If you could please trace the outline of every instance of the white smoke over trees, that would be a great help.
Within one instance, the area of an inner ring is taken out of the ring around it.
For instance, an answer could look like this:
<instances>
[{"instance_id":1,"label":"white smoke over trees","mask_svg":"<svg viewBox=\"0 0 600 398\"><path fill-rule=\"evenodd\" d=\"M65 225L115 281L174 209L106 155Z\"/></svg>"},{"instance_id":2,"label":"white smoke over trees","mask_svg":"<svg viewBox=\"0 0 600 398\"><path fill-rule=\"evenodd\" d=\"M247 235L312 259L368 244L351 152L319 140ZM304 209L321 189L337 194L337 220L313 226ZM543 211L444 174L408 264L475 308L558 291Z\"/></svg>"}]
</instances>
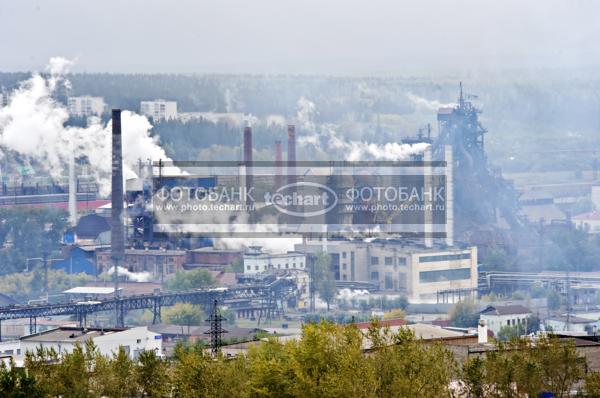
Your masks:
<instances>
[{"instance_id":1,"label":"white smoke over trees","mask_svg":"<svg viewBox=\"0 0 600 398\"><path fill-rule=\"evenodd\" d=\"M61 85L69 87L70 83L64 77L73 63L63 58L53 57L47 67L48 77L35 73L10 94L8 104L0 109L0 146L4 151L9 150L36 161L53 177L58 177L68 164L70 156L75 152L75 157L87 157L91 167L90 173L96 178L102 195L107 195L110 191L112 127L110 121L104 126L98 118L89 118L87 127L64 126L69 117L67 109L52 97ZM166 153L158 144L158 138L150 135L151 125L147 118L125 110L122 114L122 129L124 176L130 178L135 176L134 171L139 159L168 160Z\"/></svg>"}]
</instances>

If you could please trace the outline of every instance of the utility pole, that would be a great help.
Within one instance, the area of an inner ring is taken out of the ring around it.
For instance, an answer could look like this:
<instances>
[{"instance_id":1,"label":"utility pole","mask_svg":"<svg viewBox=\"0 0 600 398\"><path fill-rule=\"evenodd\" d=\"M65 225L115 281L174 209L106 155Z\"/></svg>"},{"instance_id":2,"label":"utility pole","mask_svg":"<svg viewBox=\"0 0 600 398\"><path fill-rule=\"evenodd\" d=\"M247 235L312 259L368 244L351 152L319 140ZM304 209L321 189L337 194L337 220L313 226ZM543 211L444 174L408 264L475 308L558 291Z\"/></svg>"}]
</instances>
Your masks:
<instances>
[{"instance_id":1,"label":"utility pole","mask_svg":"<svg viewBox=\"0 0 600 398\"><path fill-rule=\"evenodd\" d=\"M213 358L217 358L220 352L222 344L222 334L228 332L222 328L222 322L224 318L220 313L218 307L218 300L214 299L211 313L210 317L206 321L210 322L210 329L206 334L210 334L211 346L211 353Z\"/></svg>"}]
</instances>

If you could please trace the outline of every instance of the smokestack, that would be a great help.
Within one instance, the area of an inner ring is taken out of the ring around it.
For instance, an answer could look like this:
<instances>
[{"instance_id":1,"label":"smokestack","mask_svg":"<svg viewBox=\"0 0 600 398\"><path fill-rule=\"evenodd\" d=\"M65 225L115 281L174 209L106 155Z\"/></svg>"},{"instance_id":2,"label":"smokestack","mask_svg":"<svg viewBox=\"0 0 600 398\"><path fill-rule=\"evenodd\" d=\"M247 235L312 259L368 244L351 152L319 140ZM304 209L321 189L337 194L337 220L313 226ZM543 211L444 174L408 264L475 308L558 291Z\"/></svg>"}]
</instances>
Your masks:
<instances>
[{"instance_id":1,"label":"smokestack","mask_svg":"<svg viewBox=\"0 0 600 398\"><path fill-rule=\"evenodd\" d=\"M112 109L112 178L111 211L111 256L114 268L115 288L115 296L118 296L118 267L122 264L124 256L124 237L123 208L124 197L123 190L122 150L121 125L121 109Z\"/></svg>"},{"instance_id":2,"label":"smokestack","mask_svg":"<svg viewBox=\"0 0 600 398\"><path fill-rule=\"evenodd\" d=\"M453 186L453 151L452 146L446 144L445 149L446 173L446 236L446 246L453 246L454 224L453 193L454 195Z\"/></svg>"},{"instance_id":3,"label":"smokestack","mask_svg":"<svg viewBox=\"0 0 600 398\"><path fill-rule=\"evenodd\" d=\"M69 161L69 194L68 199L69 221L71 226L75 227L77 223L77 189L75 171L75 157L74 152L71 147L71 151Z\"/></svg>"},{"instance_id":4,"label":"smokestack","mask_svg":"<svg viewBox=\"0 0 600 398\"><path fill-rule=\"evenodd\" d=\"M282 172L283 165L282 160L282 144L280 140L276 140L275 143L275 185L277 189L283 185Z\"/></svg>"},{"instance_id":5,"label":"smokestack","mask_svg":"<svg viewBox=\"0 0 600 398\"><path fill-rule=\"evenodd\" d=\"M289 125L288 128L288 173L287 179L289 184L296 183L296 152L295 129L295 125Z\"/></svg>"},{"instance_id":6,"label":"smokestack","mask_svg":"<svg viewBox=\"0 0 600 398\"><path fill-rule=\"evenodd\" d=\"M244 129L243 157L243 161L245 168L245 184L246 192L249 192L253 184L252 157L252 132L251 127L247 126ZM246 203L249 209L252 209L252 202L250 202L250 196L248 196Z\"/></svg>"}]
</instances>

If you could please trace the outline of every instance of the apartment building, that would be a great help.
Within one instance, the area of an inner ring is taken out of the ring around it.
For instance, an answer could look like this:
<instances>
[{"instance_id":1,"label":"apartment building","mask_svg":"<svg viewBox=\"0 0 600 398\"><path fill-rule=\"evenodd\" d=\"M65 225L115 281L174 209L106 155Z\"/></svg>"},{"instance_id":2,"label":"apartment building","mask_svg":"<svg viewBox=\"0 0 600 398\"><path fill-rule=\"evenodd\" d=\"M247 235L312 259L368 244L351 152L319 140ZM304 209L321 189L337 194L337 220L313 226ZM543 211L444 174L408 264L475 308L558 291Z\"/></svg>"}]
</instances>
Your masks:
<instances>
[{"instance_id":1,"label":"apartment building","mask_svg":"<svg viewBox=\"0 0 600 398\"><path fill-rule=\"evenodd\" d=\"M158 99L150 101L141 101L140 106L140 112L144 115L156 121L175 119L177 119L178 115L177 110L177 102L173 101L168 101L161 99Z\"/></svg>"},{"instance_id":2,"label":"apartment building","mask_svg":"<svg viewBox=\"0 0 600 398\"><path fill-rule=\"evenodd\" d=\"M106 105L102 97L82 96L78 97L68 97L68 110L70 115L79 117L100 116L104 112Z\"/></svg>"}]
</instances>

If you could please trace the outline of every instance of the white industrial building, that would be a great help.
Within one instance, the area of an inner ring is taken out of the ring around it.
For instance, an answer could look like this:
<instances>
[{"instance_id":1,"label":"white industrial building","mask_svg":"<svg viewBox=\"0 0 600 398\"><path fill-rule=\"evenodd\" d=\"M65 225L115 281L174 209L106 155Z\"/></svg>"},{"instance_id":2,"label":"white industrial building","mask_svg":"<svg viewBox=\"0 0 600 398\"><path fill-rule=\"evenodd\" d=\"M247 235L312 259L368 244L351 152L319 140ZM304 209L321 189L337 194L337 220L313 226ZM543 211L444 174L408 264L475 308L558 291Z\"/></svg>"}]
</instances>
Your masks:
<instances>
[{"instance_id":1,"label":"white industrial building","mask_svg":"<svg viewBox=\"0 0 600 398\"><path fill-rule=\"evenodd\" d=\"M489 306L480 312L480 320L484 320L489 330L493 332L495 337L499 333L502 327L509 326L520 326L522 325L525 330L527 327L527 323L528 319L532 314L531 310L521 305L509 305L505 306Z\"/></svg>"},{"instance_id":2,"label":"white industrial building","mask_svg":"<svg viewBox=\"0 0 600 398\"><path fill-rule=\"evenodd\" d=\"M274 254L263 252L259 246L251 246L244 256L244 274L256 274L273 270L306 270L306 257L303 253L293 252Z\"/></svg>"},{"instance_id":3,"label":"white industrial building","mask_svg":"<svg viewBox=\"0 0 600 398\"><path fill-rule=\"evenodd\" d=\"M141 101L140 106L140 113L156 121L175 119L178 119L177 106L177 102L173 101L168 101L161 99L158 99L150 101Z\"/></svg>"},{"instance_id":4,"label":"white industrial building","mask_svg":"<svg viewBox=\"0 0 600 398\"><path fill-rule=\"evenodd\" d=\"M157 355L162 356L162 338L160 334L149 331L147 327L121 328L92 328L70 327L60 327L21 337L19 340L0 342L0 356L11 356L18 365L27 352L33 352L40 347L47 349L54 349L59 355L72 352L78 343L83 347L87 341L91 340L102 355L111 356L118 351L122 346L131 359L137 359L140 353L146 351L154 351Z\"/></svg>"},{"instance_id":5,"label":"white industrial building","mask_svg":"<svg viewBox=\"0 0 600 398\"><path fill-rule=\"evenodd\" d=\"M78 97L68 97L68 111L71 116L85 117L94 116L100 116L104 112L106 105L102 97L82 96Z\"/></svg>"},{"instance_id":6,"label":"white industrial building","mask_svg":"<svg viewBox=\"0 0 600 398\"><path fill-rule=\"evenodd\" d=\"M464 295L475 294L477 286L477 247L464 248L443 246L428 247L401 240L387 239L360 240L340 239L338 240L307 240L295 246L296 251L315 254L319 252L327 252L331 257L331 271L335 280L350 286L355 283L367 282L381 291L402 293L414 300L435 300L444 294L452 291L456 292L455 299L459 299L459 291Z\"/></svg>"}]
</instances>

